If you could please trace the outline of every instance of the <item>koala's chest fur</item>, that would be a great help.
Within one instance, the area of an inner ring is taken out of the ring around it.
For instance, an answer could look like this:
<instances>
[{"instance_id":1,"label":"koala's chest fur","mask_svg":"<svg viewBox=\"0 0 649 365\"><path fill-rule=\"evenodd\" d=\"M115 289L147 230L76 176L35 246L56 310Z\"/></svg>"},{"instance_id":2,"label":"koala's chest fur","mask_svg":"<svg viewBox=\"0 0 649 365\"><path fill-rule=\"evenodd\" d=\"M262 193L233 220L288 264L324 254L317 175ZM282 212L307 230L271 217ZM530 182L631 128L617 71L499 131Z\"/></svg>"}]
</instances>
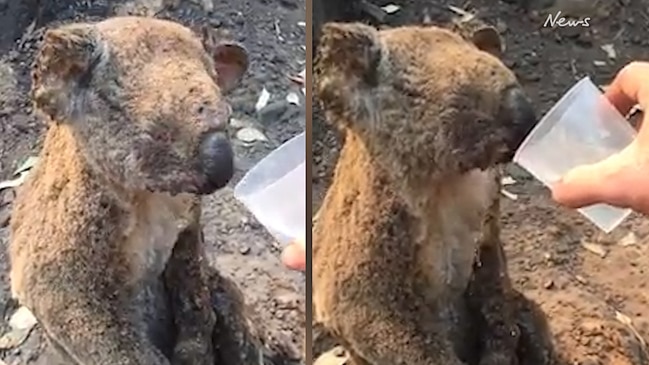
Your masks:
<instances>
[{"instance_id":1,"label":"koala's chest fur","mask_svg":"<svg viewBox=\"0 0 649 365\"><path fill-rule=\"evenodd\" d=\"M423 214L417 224L416 233L414 237L417 267L416 275L421 277L429 284L435 287L443 287L462 295L471 277L477 248L484 234L483 229L484 219L493 200L498 198L497 173L491 170L487 171L476 170L462 176L432 187L433 194L428 204L423 209Z\"/></svg>"},{"instance_id":2,"label":"koala's chest fur","mask_svg":"<svg viewBox=\"0 0 649 365\"><path fill-rule=\"evenodd\" d=\"M127 260L132 274L133 284L140 281L156 278L162 273L171 254L180 233L192 223L192 217L191 213L193 197L188 195L171 196L167 194L153 193L141 193L133 199L132 211L125 217L126 225L125 239L122 249Z\"/></svg>"}]
</instances>

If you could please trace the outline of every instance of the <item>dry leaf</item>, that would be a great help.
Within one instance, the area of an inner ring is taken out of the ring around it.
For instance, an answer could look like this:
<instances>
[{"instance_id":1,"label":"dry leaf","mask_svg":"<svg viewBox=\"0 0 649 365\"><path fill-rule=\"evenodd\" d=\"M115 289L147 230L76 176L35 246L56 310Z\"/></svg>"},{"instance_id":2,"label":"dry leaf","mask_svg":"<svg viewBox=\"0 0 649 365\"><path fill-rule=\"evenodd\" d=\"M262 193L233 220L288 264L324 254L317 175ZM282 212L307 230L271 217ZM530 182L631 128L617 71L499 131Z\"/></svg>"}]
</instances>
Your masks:
<instances>
[{"instance_id":1,"label":"dry leaf","mask_svg":"<svg viewBox=\"0 0 649 365\"><path fill-rule=\"evenodd\" d=\"M286 101L291 104L299 106L300 104L300 100L299 96L295 93L293 91L286 96Z\"/></svg>"},{"instance_id":2,"label":"dry leaf","mask_svg":"<svg viewBox=\"0 0 649 365\"><path fill-rule=\"evenodd\" d=\"M34 156L31 156L27 158L24 163L20 165L14 173L14 176L21 174L23 172L30 170L36 163L38 161L38 157Z\"/></svg>"},{"instance_id":3,"label":"dry leaf","mask_svg":"<svg viewBox=\"0 0 649 365\"><path fill-rule=\"evenodd\" d=\"M465 22L471 21L476 15L465 10L454 6L449 5L448 8L453 12L461 16L461 19L457 20L458 21L462 23Z\"/></svg>"},{"instance_id":4,"label":"dry leaf","mask_svg":"<svg viewBox=\"0 0 649 365\"><path fill-rule=\"evenodd\" d=\"M30 310L26 306L22 306L17 309L11 317L9 321L9 325L14 329L31 329L37 324L37 320Z\"/></svg>"},{"instance_id":5,"label":"dry leaf","mask_svg":"<svg viewBox=\"0 0 649 365\"><path fill-rule=\"evenodd\" d=\"M634 245L638 243L638 239L637 235L633 232L630 232L622 238L618 243L620 245L624 247L630 246Z\"/></svg>"},{"instance_id":6,"label":"dry leaf","mask_svg":"<svg viewBox=\"0 0 649 365\"><path fill-rule=\"evenodd\" d=\"M592 243L584 242L580 244L587 250L601 257L602 258L606 257L607 253L606 249L600 245Z\"/></svg>"},{"instance_id":7,"label":"dry leaf","mask_svg":"<svg viewBox=\"0 0 649 365\"><path fill-rule=\"evenodd\" d=\"M260 95L256 103L255 107L256 111L260 111L262 109L267 105L270 100L270 93L266 90L265 86L262 90Z\"/></svg>"},{"instance_id":8,"label":"dry leaf","mask_svg":"<svg viewBox=\"0 0 649 365\"><path fill-rule=\"evenodd\" d=\"M470 13L465 10L455 6L450 5L449 4L448 9L459 15L464 16L472 14Z\"/></svg>"},{"instance_id":9,"label":"dry leaf","mask_svg":"<svg viewBox=\"0 0 649 365\"><path fill-rule=\"evenodd\" d=\"M27 176L28 172L29 171L24 171L16 178L11 180L7 180L0 182L0 190L3 190L9 188L14 188L20 186L25 180Z\"/></svg>"},{"instance_id":10,"label":"dry leaf","mask_svg":"<svg viewBox=\"0 0 649 365\"><path fill-rule=\"evenodd\" d=\"M629 329L639 342L643 351L645 355L649 355L649 353L647 350L647 345L645 340L635 327L633 323L631 318L616 310L615 314L615 318Z\"/></svg>"},{"instance_id":11,"label":"dry leaf","mask_svg":"<svg viewBox=\"0 0 649 365\"><path fill-rule=\"evenodd\" d=\"M609 59L616 59L616 52L613 44L604 44L606 45L602 45L601 48L607 55Z\"/></svg>"},{"instance_id":12,"label":"dry leaf","mask_svg":"<svg viewBox=\"0 0 649 365\"><path fill-rule=\"evenodd\" d=\"M516 184L517 182L515 179L510 176L506 176L501 179L501 184L505 186L510 185Z\"/></svg>"},{"instance_id":13,"label":"dry leaf","mask_svg":"<svg viewBox=\"0 0 649 365\"><path fill-rule=\"evenodd\" d=\"M381 8L385 13L390 14L396 13L396 12L400 10L400 7L394 4L389 4L382 7Z\"/></svg>"},{"instance_id":14,"label":"dry leaf","mask_svg":"<svg viewBox=\"0 0 649 365\"><path fill-rule=\"evenodd\" d=\"M17 330L12 330L0 337L0 349L5 350L15 348L21 345L29 336L31 329L15 329Z\"/></svg>"},{"instance_id":15,"label":"dry leaf","mask_svg":"<svg viewBox=\"0 0 649 365\"><path fill-rule=\"evenodd\" d=\"M314 361L314 365L345 365L348 360L349 360L349 356L347 352L342 347L338 346L322 354Z\"/></svg>"},{"instance_id":16,"label":"dry leaf","mask_svg":"<svg viewBox=\"0 0 649 365\"><path fill-rule=\"evenodd\" d=\"M512 200L517 200L518 196L515 194L508 191L504 189L501 189L501 194L508 198Z\"/></svg>"}]
</instances>

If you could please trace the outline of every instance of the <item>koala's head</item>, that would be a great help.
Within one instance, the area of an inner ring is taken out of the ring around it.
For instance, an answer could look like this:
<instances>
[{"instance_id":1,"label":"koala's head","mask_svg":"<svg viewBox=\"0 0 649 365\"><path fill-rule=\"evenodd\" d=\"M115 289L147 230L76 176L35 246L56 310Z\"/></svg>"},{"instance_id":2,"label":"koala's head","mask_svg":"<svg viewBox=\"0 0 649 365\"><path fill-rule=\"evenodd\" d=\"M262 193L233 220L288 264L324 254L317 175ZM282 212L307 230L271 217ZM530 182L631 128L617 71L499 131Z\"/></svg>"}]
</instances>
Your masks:
<instances>
[{"instance_id":1,"label":"koala's head","mask_svg":"<svg viewBox=\"0 0 649 365\"><path fill-rule=\"evenodd\" d=\"M209 194L226 185L233 176L233 153L226 129L232 109L222 95L237 85L248 66L247 52L242 46L231 42L217 43L207 34L201 39L189 29L173 22L150 18L116 17L97 23L80 23L67 25L48 31L35 61L33 71L32 95L36 109L45 114L51 123L66 124L73 132L79 148L96 172L129 189L143 189L160 192Z\"/></svg>"},{"instance_id":2,"label":"koala's head","mask_svg":"<svg viewBox=\"0 0 649 365\"><path fill-rule=\"evenodd\" d=\"M315 68L315 90L327 114L327 119L343 129L358 136L370 152L394 178L419 183L460 175L475 169L485 169L511 159L516 149L537 121L533 110L514 75L498 58L502 47L499 35L492 27L481 27L473 30L470 36L464 38L444 28L411 26L379 31L363 24L328 23L324 26Z\"/></svg>"}]
</instances>

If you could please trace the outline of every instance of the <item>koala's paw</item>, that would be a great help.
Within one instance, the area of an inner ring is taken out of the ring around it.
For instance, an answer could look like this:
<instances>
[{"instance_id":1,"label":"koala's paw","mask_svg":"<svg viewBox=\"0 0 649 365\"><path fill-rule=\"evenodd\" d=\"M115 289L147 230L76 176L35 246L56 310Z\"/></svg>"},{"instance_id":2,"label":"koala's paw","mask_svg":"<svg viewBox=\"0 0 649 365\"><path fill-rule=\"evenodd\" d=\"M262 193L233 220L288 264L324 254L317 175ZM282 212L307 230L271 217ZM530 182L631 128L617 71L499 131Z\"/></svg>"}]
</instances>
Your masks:
<instances>
[{"instance_id":1,"label":"koala's paw","mask_svg":"<svg viewBox=\"0 0 649 365\"><path fill-rule=\"evenodd\" d=\"M215 357L213 348L211 341L207 341L198 339L181 339L175 346L171 364L174 365L213 365L215 362Z\"/></svg>"}]
</instances>

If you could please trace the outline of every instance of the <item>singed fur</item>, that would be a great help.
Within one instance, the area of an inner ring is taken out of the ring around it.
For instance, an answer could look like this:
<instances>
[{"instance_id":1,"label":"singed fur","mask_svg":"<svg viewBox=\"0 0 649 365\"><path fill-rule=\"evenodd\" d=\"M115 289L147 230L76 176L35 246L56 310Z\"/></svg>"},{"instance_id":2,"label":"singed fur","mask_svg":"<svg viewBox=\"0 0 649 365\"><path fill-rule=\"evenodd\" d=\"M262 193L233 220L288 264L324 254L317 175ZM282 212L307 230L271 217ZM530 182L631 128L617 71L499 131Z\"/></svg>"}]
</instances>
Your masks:
<instances>
[{"instance_id":1,"label":"singed fur","mask_svg":"<svg viewBox=\"0 0 649 365\"><path fill-rule=\"evenodd\" d=\"M333 180L319 211L313 234L313 298L315 326L348 348L353 364L459 365L464 364L498 365L519 364L519 353L527 351L532 365L548 362L547 341L519 323L519 295L511 289L499 235L499 207L500 175L498 164L508 161L535 121L513 74L498 58L502 49L499 38L493 27L475 27L463 37L443 28L411 26L378 31L365 25L329 23L323 29L316 66L315 89L329 122L342 130L345 137Z\"/></svg>"},{"instance_id":2,"label":"singed fur","mask_svg":"<svg viewBox=\"0 0 649 365\"><path fill-rule=\"evenodd\" d=\"M251 318L237 286L207 265L200 223L200 197L217 189L210 181L223 172L222 181L227 181L232 159L224 142L211 149L201 148L204 137L225 131L231 110L223 95L236 85L249 65L245 48L235 43L208 37L201 38L179 23L148 18L116 17L96 23L75 23L48 30L34 64L32 90L35 107L49 124L40 158L18 193L11 222L11 286L14 296L35 314L61 364L93 365L250 364L269 354L263 353L261 334L251 327Z\"/></svg>"}]
</instances>

